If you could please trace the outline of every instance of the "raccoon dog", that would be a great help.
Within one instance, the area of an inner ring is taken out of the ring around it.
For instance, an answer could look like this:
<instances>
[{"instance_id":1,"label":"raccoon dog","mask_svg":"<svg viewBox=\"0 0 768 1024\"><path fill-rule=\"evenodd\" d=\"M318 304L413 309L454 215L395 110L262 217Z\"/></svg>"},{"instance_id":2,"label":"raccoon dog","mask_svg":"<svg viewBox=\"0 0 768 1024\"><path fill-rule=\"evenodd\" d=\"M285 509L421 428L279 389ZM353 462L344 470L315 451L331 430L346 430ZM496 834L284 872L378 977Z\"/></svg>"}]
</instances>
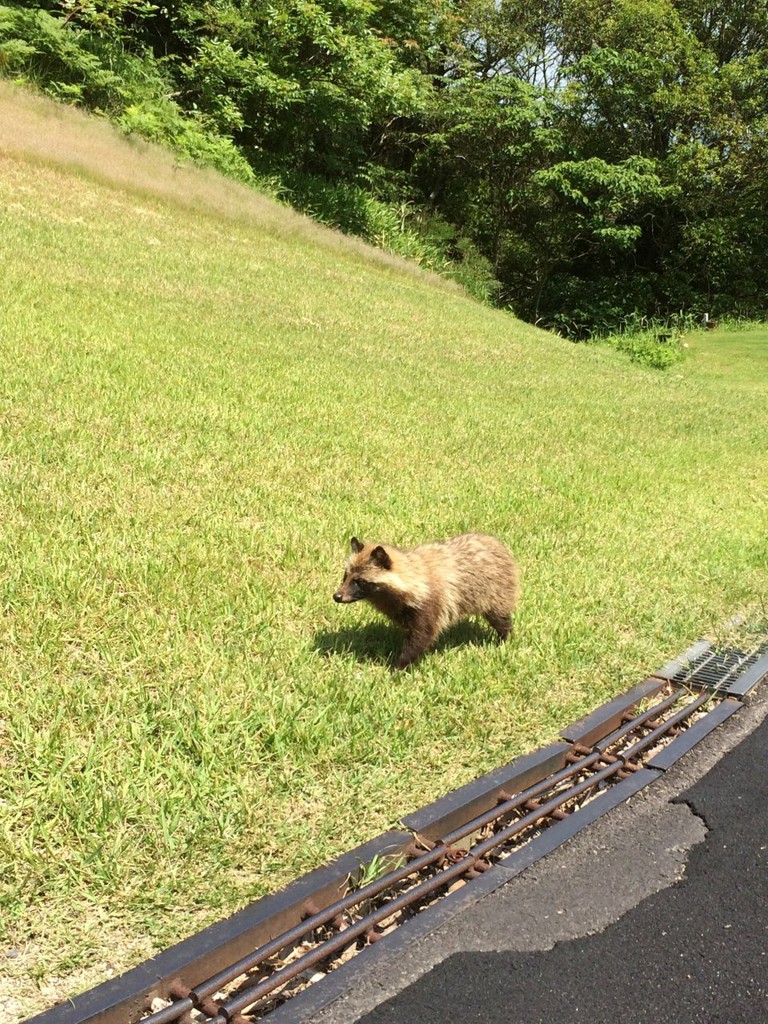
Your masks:
<instances>
[{"instance_id":1,"label":"raccoon dog","mask_svg":"<svg viewBox=\"0 0 768 1024\"><path fill-rule=\"evenodd\" d=\"M511 617L517 603L518 577L515 562L506 547L493 536L469 533L445 541L429 543L407 550L375 543L363 543L353 536L342 585L332 597L338 603L349 603L364 599L402 628L405 633L405 643L396 667L402 669L414 662L433 645L442 631L464 617L476 614L483 615L503 642L512 628Z\"/></svg>"}]
</instances>

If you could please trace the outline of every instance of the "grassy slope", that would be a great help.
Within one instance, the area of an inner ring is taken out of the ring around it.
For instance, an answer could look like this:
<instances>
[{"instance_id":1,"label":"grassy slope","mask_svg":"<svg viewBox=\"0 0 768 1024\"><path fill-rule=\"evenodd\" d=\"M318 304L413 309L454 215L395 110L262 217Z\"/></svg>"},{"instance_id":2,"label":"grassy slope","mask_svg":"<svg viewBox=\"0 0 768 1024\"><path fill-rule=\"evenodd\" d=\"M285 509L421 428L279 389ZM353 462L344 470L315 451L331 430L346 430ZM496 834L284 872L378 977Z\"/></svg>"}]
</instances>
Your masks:
<instances>
[{"instance_id":1,"label":"grassy slope","mask_svg":"<svg viewBox=\"0 0 768 1024\"><path fill-rule=\"evenodd\" d=\"M21 1015L100 979L395 822L399 814L555 735L559 727L621 689L739 608L757 608L768 583L766 537L768 334L694 337L689 361L666 376L638 369L613 353L569 345L476 304L431 278L413 273L212 178L171 171L155 153L144 155L81 119L56 116L0 93L0 246L4 278L0 301L0 767L5 781L0 799L0 940L22 953L0 967L6 1013ZM515 641L497 649L479 627L460 628L410 675L393 677L386 664L398 636L360 607L340 609L331 602L350 533L406 544L474 528L495 532L510 542L524 570L524 595ZM72 146L88 175L66 169ZM133 174L145 191L124 187ZM178 188L186 204L163 195Z\"/></svg>"}]
</instances>

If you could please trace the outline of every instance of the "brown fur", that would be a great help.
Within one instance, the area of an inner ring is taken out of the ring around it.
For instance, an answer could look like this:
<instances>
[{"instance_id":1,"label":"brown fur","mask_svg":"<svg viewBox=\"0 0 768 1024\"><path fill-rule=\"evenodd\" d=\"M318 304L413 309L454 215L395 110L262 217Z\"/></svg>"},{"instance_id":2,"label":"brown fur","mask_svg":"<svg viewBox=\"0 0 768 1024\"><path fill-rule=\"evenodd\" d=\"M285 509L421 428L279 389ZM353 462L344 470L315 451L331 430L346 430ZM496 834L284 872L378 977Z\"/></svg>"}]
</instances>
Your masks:
<instances>
[{"instance_id":1,"label":"brown fur","mask_svg":"<svg viewBox=\"0 0 768 1024\"><path fill-rule=\"evenodd\" d=\"M364 599L405 630L405 643L396 667L406 668L434 644L442 631L465 617L476 614L483 615L503 642L511 631L511 617L516 606L518 593L518 574L513 558L505 546L495 537L470 532L442 542L435 542L404 550L387 545L363 543L353 537L341 587L333 596L339 604Z\"/></svg>"}]
</instances>

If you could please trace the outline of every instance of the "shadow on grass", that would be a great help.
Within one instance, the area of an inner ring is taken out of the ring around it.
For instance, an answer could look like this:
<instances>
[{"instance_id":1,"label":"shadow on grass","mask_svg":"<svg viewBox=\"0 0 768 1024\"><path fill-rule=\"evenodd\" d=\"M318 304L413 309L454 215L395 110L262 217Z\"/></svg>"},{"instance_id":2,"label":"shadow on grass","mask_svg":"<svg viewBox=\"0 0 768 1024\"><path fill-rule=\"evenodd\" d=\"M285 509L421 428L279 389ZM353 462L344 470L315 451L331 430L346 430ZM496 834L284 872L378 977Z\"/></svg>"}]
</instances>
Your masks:
<instances>
[{"instance_id":1,"label":"shadow on grass","mask_svg":"<svg viewBox=\"0 0 768 1024\"><path fill-rule=\"evenodd\" d=\"M320 630L314 636L314 647L323 657L352 656L358 661L394 665L403 645L403 633L395 627L384 623L374 622L355 627L346 627L335 630ZM496 636L490 628L472 620L462 622L445 631L431 650L438 651L461 646L483 646L496 643Z\"/></svg>"}]
</instances>

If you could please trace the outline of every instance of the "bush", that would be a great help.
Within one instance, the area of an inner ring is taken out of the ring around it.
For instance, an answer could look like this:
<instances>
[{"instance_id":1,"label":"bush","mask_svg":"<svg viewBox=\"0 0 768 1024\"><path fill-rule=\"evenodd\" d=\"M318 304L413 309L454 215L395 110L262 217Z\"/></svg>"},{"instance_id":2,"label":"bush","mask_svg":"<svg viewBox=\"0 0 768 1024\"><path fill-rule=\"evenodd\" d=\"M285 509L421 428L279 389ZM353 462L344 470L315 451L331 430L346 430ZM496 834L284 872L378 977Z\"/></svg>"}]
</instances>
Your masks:
<instances>
[{"instance_id":1,"label":"bush","mask_svg":"<svg viewBox=\"0 0 768 1024\"><path fill-rule=\"evenodd\" d=\"M605 343L628 355L632 361L655 369L665 369L680 362L685 353L684 333L700 326L700 318L694 314L681 312L672 316L661 319L653 319L634 313L622 319L619 330L608 333L603 336L593 336L590 340Z\"/></svg>"},{"instance_id":2,"label":"bush","mask_svg":"<svg viewBox=\"0 0 768 1024\"><path fill-rule=\"evenodd\" d=\"M200 121L182 114L177 105L163 98L140 101L129 105L116 119L116 123L128 134L135 133L150 141L169 146L180 156L202 166L213 167L228 176L245 183L254 184L256 180L253 170L231 140L210 132Z\"/></svg>"},{"instance_id":3,"label":"bush","mask_svg":"<svg viewBox=\"0 0 768 1024\"><path fill-rule=\"evenodd\" d=\"M24 10L0 5L0 74L34 84L44 92L58 99L81 104L93 109L108 111L123 104L126 90L120 72L125 69L111 67L102 60L100 55L86 44L85 34L65 29L60 20L40 10Z\"/></svg>"},{"instance_id":4,"label":"bush","mask_svg":"<svg viewBox=\"0 0 768 1024\"><path fill-rule=\"evenodd\" d=\"M682 342L677 338L665 339L654 332L650 332L612 335L603 340L614 347L619 351L628 355L631 361L654 369L666 369L677 363L683 358L684 350Z\"/></svg>"}]
</instances>

